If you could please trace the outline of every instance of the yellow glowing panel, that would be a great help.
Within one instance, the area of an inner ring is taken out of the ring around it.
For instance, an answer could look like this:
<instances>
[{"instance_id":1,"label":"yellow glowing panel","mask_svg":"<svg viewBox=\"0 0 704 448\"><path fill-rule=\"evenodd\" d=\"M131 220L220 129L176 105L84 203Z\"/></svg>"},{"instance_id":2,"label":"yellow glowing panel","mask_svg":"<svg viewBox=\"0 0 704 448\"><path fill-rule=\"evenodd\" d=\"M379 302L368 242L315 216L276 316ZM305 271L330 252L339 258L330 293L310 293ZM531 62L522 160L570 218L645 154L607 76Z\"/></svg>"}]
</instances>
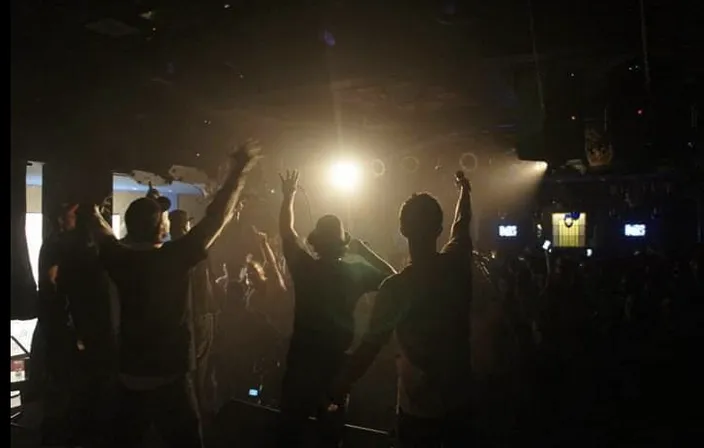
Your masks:
<instances>
[{"instance_id":1,"label":"yellow glowing panel","mask_svg":"<svg viewBox=\"0 0 704 448\"><path fill-rule=\"evenodd\" d=\"M569 213L553 213L552 218L553 245L556 247L586 247L586 231L587 217L585 213L580 213L578 219L573 219Z\"/></svg>"}]
</instances>

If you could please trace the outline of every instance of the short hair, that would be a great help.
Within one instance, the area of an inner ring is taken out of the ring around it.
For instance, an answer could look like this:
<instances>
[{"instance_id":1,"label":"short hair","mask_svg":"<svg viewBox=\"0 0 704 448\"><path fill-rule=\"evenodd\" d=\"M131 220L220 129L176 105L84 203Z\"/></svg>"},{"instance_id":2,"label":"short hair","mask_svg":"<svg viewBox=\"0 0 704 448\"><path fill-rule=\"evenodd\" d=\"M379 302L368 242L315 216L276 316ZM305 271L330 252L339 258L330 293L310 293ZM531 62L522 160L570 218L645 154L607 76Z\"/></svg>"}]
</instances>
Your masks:
<instances>
[{"instance_id":1,"label":"short hair","mask_svg":"<svg viewBox=\"0 0 704 448\"><path fill-rule=\"evenodd\" d=\"M415 193L402 204L399 215L401 231L406 238L421 238L438 237L442 231L443 219L443 211L437 199L429 193L424 192L422 193Z\"/></svg>"},{"instance_id":2,"label":"short hair","mask_svg":"<svg viewBox=\"0 0 704 448\"><path fill-rule=\"evenodd\" d=\"M146 197L142 197L132 202L125 213L125 224L128 235L132 241L143 243L148 242L152 243L158 240L160 236L159 234L163 211L162 207L156 200Z\"/></svg>"}]
</instances>

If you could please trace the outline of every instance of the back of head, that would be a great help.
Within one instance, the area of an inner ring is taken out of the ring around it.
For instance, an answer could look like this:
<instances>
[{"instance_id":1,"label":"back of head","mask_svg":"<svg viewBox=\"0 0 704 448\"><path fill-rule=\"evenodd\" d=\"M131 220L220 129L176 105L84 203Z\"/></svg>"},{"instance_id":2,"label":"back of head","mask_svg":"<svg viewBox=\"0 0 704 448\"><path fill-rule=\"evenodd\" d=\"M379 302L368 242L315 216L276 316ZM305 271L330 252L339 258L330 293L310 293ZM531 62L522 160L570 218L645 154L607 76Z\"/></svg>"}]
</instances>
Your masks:
<instances>
[{"instance_id":1,"label":"back of head","mask_svg":"<svg viewBox=\"0 0 704 448\"><path fill-rule=\"evenodd\" d=\"M125 224L130 241L136 243L144 243L155 244L161 242L163 221L163 212L162 207L156 200L147 197L143 197L132 202L125 213Z\"/></svg>"},{"instance_id":2,"label":"back of head","mask_svg":"<svg viewBox=\"0 0 704 448\"><path fill-rule=\"evenodd\" d=\"M323 259L338 258L344 256L351 237L345 232L342 222L337 216L329 214L323 216L317 221L315 229L311 232L307 239L308 243L312 246L313 250Z\"/></svg>"},{"instance_id":3,"label":"back of head","mask_svg":"<svg viewBox=\"0 0 704 448\"><path fill-rule=\"evenodd\" d=\"M429 240L436 241L442 232L443 226L443 211L437 199L428 193L414 193L401 207L399 216L401 233L409 240L414 240L418 241Z\"/></svg>"}]
</instances>

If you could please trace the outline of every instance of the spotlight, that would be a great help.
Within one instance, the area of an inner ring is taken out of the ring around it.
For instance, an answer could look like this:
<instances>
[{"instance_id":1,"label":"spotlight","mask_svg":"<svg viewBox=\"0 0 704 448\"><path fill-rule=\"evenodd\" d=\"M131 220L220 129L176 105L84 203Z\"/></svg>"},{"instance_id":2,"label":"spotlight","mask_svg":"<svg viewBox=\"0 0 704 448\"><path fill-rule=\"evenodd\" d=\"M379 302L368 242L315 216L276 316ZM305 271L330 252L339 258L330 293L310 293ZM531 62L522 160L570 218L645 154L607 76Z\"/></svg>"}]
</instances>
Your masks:
<instances>
[{"instance_id":1,"label":"spotlight","mask_svg":"<svg viewBox=\"0 0 704 448\"><path fill-rule=\"evenodd\" d=\"M547 162L541 161L539 162L535 162L534 167L535 171L542 172L546 171L548 167L548 166Z\"/></svg>"},{"instance_id":2,"label":"spotlight","mask_svg":"<svg viewBox=\"0 0 704 448\"><path fill-rule=\"evenodd\" d=\"M362 176L362 171L357 163L346 161L336 163L332 166L329 172L329 179L333 187L344 192L351 192L358 187Z\"/></svg>"}]
</instances>

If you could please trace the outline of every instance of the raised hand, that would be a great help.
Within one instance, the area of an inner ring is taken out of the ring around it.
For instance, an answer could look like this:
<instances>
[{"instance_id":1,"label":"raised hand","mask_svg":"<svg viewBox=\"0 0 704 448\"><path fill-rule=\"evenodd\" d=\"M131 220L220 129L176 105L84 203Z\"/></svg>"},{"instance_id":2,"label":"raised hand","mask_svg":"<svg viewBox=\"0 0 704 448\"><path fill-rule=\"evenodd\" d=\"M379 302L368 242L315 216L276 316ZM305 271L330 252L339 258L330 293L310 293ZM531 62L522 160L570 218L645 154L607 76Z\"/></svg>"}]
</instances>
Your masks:
<instances>
[{"instance_id":1,"label":"raised hand","mask_svg":"<svg viewBox=\"0 0 704 448\"><path fill-rule=\"evenodd\" d=\"M256 140L248 140L241 145L230 155L234 164L233 168L243 169L245 172L253 168L261 157L261 148L259 144Z\"/></svg>"},{"instance_id":2,"label":"raised hand","mask_svg":"<svg viewBox=\"0 0 704 448\"><path fill-rule=\"evenodd\" d=\"M299 173L298 170L286 170L285 174L279 174L281 181L281 186L284 196L290 196L294 194L298 188Z\"/></svg>"},{"instance_id":3,"label":"raised hand","mask_svg":"<svg viewBox=\"0 0 704 448\"><path fill-rule=\"evenodd\" d=\"M149 181L148 186L148 191L146 195L146 197L150 198L155 200L160 197L160 195L159 191L155 188L154 187L151 181Z\"/></svg>"}]
</instances>

